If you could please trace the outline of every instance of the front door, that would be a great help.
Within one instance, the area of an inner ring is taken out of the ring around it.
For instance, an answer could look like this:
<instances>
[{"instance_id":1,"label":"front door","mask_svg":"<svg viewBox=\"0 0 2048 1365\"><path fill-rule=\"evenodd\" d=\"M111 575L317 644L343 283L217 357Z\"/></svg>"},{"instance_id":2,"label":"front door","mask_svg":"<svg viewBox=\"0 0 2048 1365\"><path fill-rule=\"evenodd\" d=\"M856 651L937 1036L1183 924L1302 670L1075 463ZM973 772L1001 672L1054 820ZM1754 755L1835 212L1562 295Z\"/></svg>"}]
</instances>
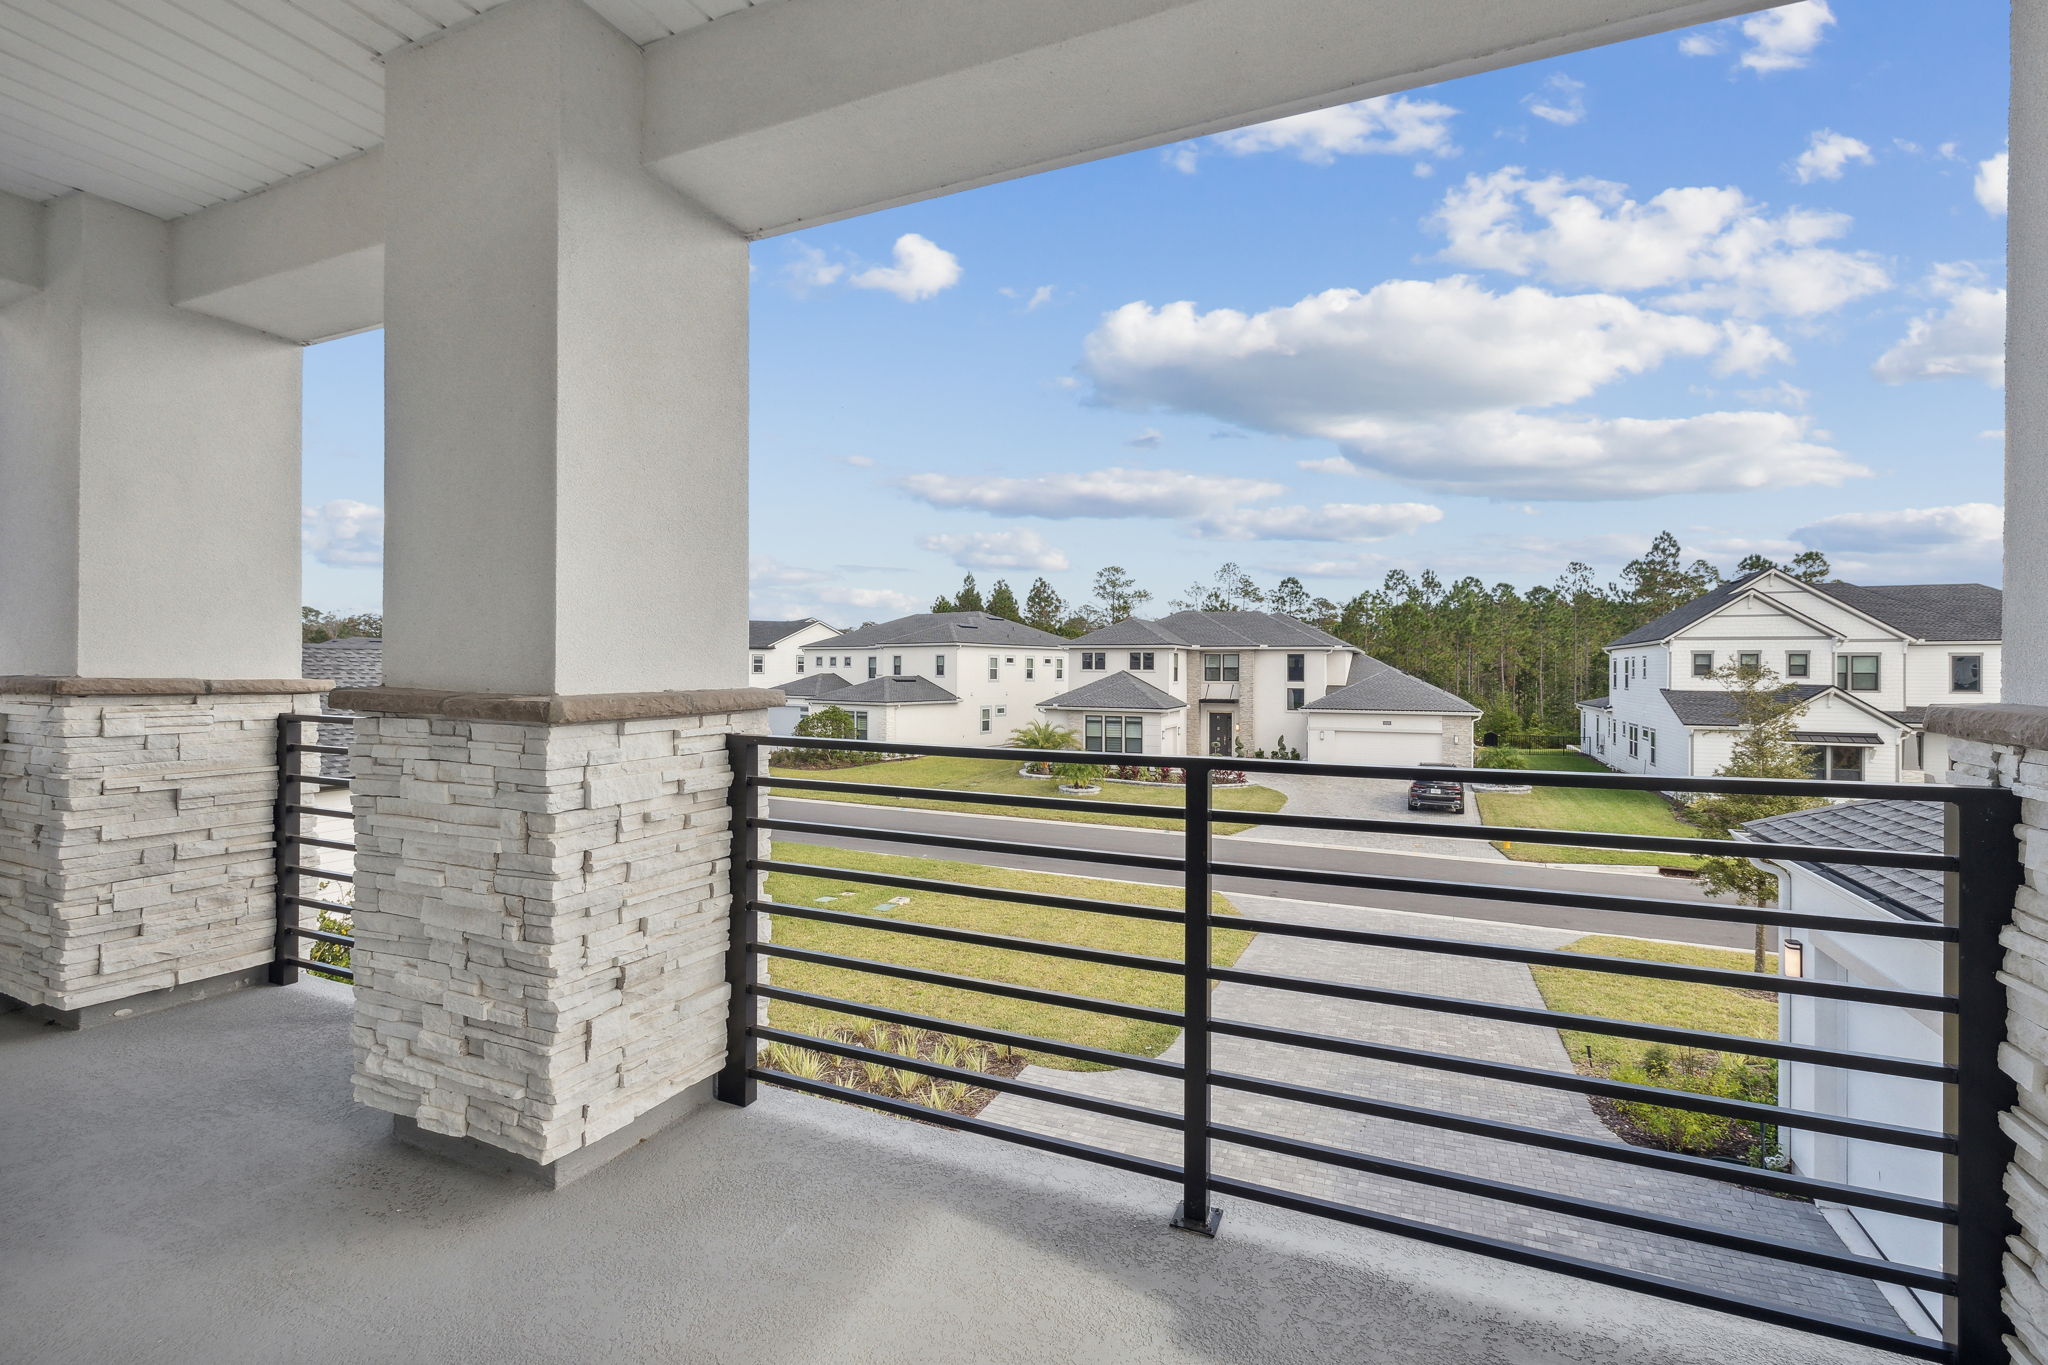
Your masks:
<instances>
[{"instance_id":1,"label":"front door","mask_svg":"<svg viewBox=\"0 0 2048 1365\"><path fill-rule=\"evenodd\" d=\"M1213 755L1230 755L1233 751L1233 713L1216 711L1210 713L1208 719L1208 752Z\"/></svg>"}]
</instances>

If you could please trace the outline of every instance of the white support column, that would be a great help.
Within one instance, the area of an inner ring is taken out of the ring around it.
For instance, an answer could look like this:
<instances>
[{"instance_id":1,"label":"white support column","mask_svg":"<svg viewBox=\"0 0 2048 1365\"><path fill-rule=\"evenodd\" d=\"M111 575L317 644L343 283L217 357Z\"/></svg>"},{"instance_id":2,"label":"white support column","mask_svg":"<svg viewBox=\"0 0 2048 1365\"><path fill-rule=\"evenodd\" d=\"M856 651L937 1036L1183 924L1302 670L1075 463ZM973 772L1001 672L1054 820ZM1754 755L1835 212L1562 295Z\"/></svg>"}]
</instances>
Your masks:
<instances>
[{"instance_id":1,"label":"white support column","mask_svg":"<svg viewBox=\"0 0 2048 1365\"><path fill-rule=\"evenodd\" d=\"M2012 6L2012 79L2010 99L2005 576L2005 701L2048 705L2048 90L2039 76L2048 60L2048 8L2034 2Z\"/></svg>"},{"instance_id":2,"label":"white support column","mask_svg":"<svg viewBox=\"0 0 2048 1365\"><path fill-rule=\"evenodd\" d=\"M134 1013L245 980L269 960L273 921L270 841L275 714L312 703L298 675L299 348L276 337L176 309L169 300L169 225L146 214L78 193L24 213L16 200L4 214L16 277L33 277L0 312L0 714L0 993L72 1023ZM20 251L23 231L33 231L35 251Z\"/></svg>"},{"instance_id":3,"label":"white support column","mask_svg":"<svg viewBox=\"0 0 2048 1365\"><path fill-rule=\"evenodd\" d=\"M444 38L391 58L384 172L388 198L386 687L335 694L356 711L356 1097L392 1113L404 1139L532 1171L557 1184L697 1103L723 1059L728 866L726 733L760 728L779 694L744 688L747 245L641 168L642 54L576 0L514 0Z\"/></svg>"}]
</instances>

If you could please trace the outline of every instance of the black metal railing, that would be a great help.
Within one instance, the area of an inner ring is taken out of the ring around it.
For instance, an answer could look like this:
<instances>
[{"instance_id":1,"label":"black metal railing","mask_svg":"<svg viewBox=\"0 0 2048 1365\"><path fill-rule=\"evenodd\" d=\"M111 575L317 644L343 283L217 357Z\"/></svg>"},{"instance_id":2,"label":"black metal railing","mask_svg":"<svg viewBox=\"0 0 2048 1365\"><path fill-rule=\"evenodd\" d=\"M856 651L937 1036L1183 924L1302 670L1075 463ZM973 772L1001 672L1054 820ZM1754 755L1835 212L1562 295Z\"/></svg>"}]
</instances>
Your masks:
<instances>
[{"instance_id":1,"label":"black metal railing","mask_svg":"<svg viewBox=\"0 0 2048 1365\"><path fill-rule=\"evenodd\" d=\"M728 1059L717 1092L729 1104L751 1104L759 1081L1051 1151L1178 1185L1175 1225L1215 1235L1219 1195L1255 1201L1930 1360L1990 1365L2006 1361L2000 1263L2011 1222L2002 1185L2012 1150L1998 1123L2015 1096L1996 1059L2006 1024L1999 941L2020 884L2017 799L2006 790L1911 784L1650 777L1568 771L1515 771L1515 783L1552 787L1933 801L1948 808L1946 851L1934 853L1225 810L1228 821L1272 828L1385 832L1921 870L1944 875L1948 909L1942 920L1864 919L1722 903L1322 869L1215 856L1211 775L1216 769L1330 777L1493 782L1501 773L1154 754L1144 760L1186 770L1185 807L888 785L887 795L904 800L1180 819L1184 837L1174 855L975 835L912 830L771 813L768 794L877 793L875 784L761 772L764 749L810 748L1060 763L1076 754L842 740L731 735L733 860ZM1883 1056L1377 986L1298 978L1211 964L1215 929L1759 990L1755 973L1423 935L1398 935L1212 912L1212 885L1242 879L1464 898L1930 942L1942 946L1943 988L1925 992L1795 976L1769 977L1768 991L1920 1012L1941 1022L1942 1060ZM1924 1128L1213 1016L1210 989L1219 982L1698 1048L1940 1084L1946 1097L1941 1124ZM1784 1241L1716 1225L1217 1122L1210 1103L1218 1088L1931 1222L1942 1226L1946 1252L1941 1269ZM1220 1036L1808 1131L1941 1155L1944 1193L1939 1199L1594 1138L1213 1068L1210 1044ZM1943 1296L1940 1339L1217 1174L1211 1152L1221 1143ZM776 872L1168 923L1183 927L1180 958L1159 958L771 901L761 878ZM761 935L763 914L1182 976L1181 1007L1162 1009L793 946ZM779 959L1172 1026L1185 1031L1181 1063L1116 1052L775 985L762 968ZM1179 875L1182 910L776 859L763 853L763 830L828 843L846 841L1017 855ZM756 1051L763 1040L1180 1132L1180 1160L1160 1160L762 1067ZM767 1024L764 1002L782 1002L1180 1081L1178 1113L1069 1091Z\"/></svg>"},{"instance_id":2,"label":"black metal railing","mask_svg":"<svg viewBox=\"0 0 2048 1365\"><path fill-rule=\"evenodd\" d=\"M301 944L310 943L352 948L354 935L306 924L304 911L352 917L353 905L302 895L306 878L353 884L353 872L307 865L306 849L355 852L354 840L322 837L305 832L307 819L350 820L350 812L311 805L305 802L306 789L348 790L351 784L346 772L347 744L335 742L353 728L354 716L323 714L289 713L278 716L276 747L279 782L275 808L276 908L276 948L270 971L271 984L294 984L302 969L352 982L355 976L350 966L317 960ZM306 772L305 755L322 756L315 762L320 772ZM337 764L324 761L336 755L344 761Z\"/></svg>"}]
</instances>

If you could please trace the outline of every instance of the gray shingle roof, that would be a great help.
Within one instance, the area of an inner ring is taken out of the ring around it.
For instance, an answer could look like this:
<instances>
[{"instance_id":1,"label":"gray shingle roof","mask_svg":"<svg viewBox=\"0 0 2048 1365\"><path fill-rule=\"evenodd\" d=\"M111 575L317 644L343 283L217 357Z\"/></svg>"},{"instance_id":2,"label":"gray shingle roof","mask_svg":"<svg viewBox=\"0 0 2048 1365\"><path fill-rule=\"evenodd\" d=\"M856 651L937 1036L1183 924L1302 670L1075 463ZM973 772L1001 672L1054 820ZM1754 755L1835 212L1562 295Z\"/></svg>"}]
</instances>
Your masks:
<instances>
[{"instance_id":1,"label":"gray shingle roof","mask_svg":"<svg viewBox=\"0 0 2048 1365\"><path fill-rule=\"evenodd\" d=\"M1070 642L1078 646L1167 645L1208 649L1292 648L1305 649L1347 649L1352 647L1322 630L1282 614L1250 611L1181 611L1152 621L1136 617L1117 622Z\"/></svg>"},{"instance_id":2,"label":"gray shingle roof","mask_svg":"<svg viewBox=\"0 0 2048 1365\"><path fill-rule=\"evenodd\" d=\"M1758 841L1914 852L1943 852L1944 824L1942 803L1930 801L1852 801L1748 822L1740 828ZM1943 910L1942 874L1930 871L1797 862L1799 866L1904 916L1938 920Z\"/></svg>"},{"instance_id":3,"label":"gray shingle roof","mask_svg":"<svg viewBox=\"0 0 2048 1365\"><path fill-rule=\"evenodd\" d=\"M1481 709L1455 695L1371 657L1360 654L1353 662L1351 683L1303 706L1303 710L1327 712L1413 712L1479 715Z\"/></svg>"},{"instance_id":4,"label":"gray shingle roof","mask_svg":"<svg viewBox=\"0 0 2048 1365\"><path fill-rule=\"evenodd\" d=\"M919 645L956 644L1065 649L1070 641L1044 631L981 612L922 613L851 630L828 641L833 649L859 649Z\"/></svg>"},{"instance_id":5,"label":"gray shingle roof","mask_svg":"<svg viewBox=\"0 0 2048 1365\"><path fill-rule=\"evenodd\" d=\"M1932 642L1995 641L2002 639L2002 593L1996 588L1975 583L1863 586L1836 581L1807 585L1817 592L1913 637ZM1659 642L1717 610L1738 595L1766 570L1732 580L1611 641L1608 648Z\"/></svg>"},{"instance_id":6,"label":"gray shingle roof","mask_svg":"<svg viewBox=\"0 0 2048 1365\"><path fill-rule=\"evenodd\" d=\"M302 644L302 677L310 679L334 679L340 687L373 687L382 686L381 639L374 637L349 637L344 639Z\"/></svg>"},{"instance_id":7,"label":"gray shingle roof","mask_svg":"<svg viewBox=\"0 0 2048 1365\"><path fill-rule=\"evenodd\" d=\"M1185 708L1186 703L1128 672L1119 672L1090 682L1039 704L1042 710L1163 711Z\"/></svg>"},{"instance_id":8,"label":"gray shingle roof","mask_svg":"<svg viewBox=\"0 0 2048 1365\"><path fill-rule=\"evenodd\" d=\"M1732 727L1739 724L1735 696L1732 692L1714 689L1698 690L1661 689L1662 695L1680 722L1689 726ZM1809 701L1823 693L1837 690L1828 684L1807 684L1784 688L1798 701Z\"/></svg>"},{"instance_id":9,"label":"gray shingle roof","mask_svg":"<svg viewBox=\"0 0 2048 1365\"><path fill-rule=\"evenodd\" d=\"M765 649L773 646L813 624L824 624L813 617L790 621L768 620L749 620L749 649Z\"/></svg>"},{"instance_id":10,"label":"gray shingle roof","mask_svg":"<svg viewBox=\"0 0 2048 1365\"><path fill-rule=\"evenodd\" d=\"M1790 737L1798 743L1813 745L1832 745L1848 747L1878 747L1886 742L1880 735L1867 732L1838 732L1794 731Z\"/></svg>"},{"instance_id":11,"label":"gray shingle roof","mask_svg":"<svg viewBox=\"0 0 2048 1365\"><path fill-rule=\"evenodd\" d=\"M789 698L810 698L848 688L847 680L835 673L814 673L794 680L781 686L780 690Z\"/></svg>"},{"instance_id":12,"label":"gray shingle roof","mask_svg":"<svg viewBox=\"0 0 2048 1365\"><path fill-rule=\"evenodd\" d=\"M929 703L958 701L957 695L920 675L876 677L839 690L815 695L812 700L831 705Z\"/></svg>"},{"instance_id":13,"label":"gray shingle roof","mask_svg":"<svg viewBox=\"0 0 2048 1365\"><path fill-rule=\"evenodd\" d=\"M1611 709L1611 698L1606 696L1581 700L1579 705L1604 709Z\"/></svg>"}]
</instances>

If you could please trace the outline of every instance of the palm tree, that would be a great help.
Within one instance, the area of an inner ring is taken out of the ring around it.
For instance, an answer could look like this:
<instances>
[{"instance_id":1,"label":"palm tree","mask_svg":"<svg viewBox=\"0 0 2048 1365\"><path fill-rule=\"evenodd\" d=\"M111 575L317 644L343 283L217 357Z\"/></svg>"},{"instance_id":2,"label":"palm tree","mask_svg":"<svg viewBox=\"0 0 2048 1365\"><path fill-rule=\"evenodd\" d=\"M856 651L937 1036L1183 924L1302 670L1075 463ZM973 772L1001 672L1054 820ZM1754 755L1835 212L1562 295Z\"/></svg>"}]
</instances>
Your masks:
<instances>
[{"instance_id":1,"label":"palm tree","mask_svg":"<svg viewBox=\"0 0 2048 1365\"><path fill-rule=\"evenodd\" d=\"M1076 733L1051 721L1035 721L1017 728L1007 743L1008 747L1030 750L1068 750L1080 747ZM1044 765L1034 765L1034 769L1042 770Z\"/></svg>"}]
</instances>

